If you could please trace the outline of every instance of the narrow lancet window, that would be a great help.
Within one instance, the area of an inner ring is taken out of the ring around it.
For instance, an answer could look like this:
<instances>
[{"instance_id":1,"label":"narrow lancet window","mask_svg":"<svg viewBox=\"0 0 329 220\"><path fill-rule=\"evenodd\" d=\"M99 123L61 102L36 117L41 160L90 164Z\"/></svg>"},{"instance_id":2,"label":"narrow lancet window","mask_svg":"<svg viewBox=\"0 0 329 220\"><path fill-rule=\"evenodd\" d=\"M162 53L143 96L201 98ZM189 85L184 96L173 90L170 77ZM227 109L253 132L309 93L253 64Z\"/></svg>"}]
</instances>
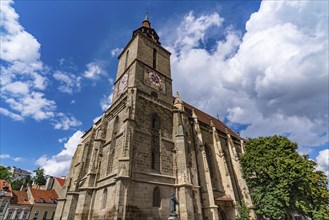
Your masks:
<instances>
[{"instance_id":1,"label":"narrow lancet window","mask_svg":"<svg viewBox=\"0 0 329 220\"><path fill-rule=\"evenodd\" d=\"M156 69L157 59L157 51L154 47L153 52L153 68Z\"/></svg>"},{"instance_id":2,"label":"narrow lancet window","mask_svg":"<svg viewBox=\"0 0 329 220\"><path fill-rule=\"evenodd\" d=\"M130 50L127 50L125 60L125 71L127 69L128 65L129 51Z\"/></svg>"},{"instance_id":3,"label":"narrow lancet window","mask_svg":"<svg viewBox=\"0 0 329 220\"><path fill-rule=\"evenodd\" d=\"M161 205L161 198L160 189L157 187L155 187L153 191L153 207L160 207Z\"/></svg>"},{"instance_id":4,"label":"narrow lancet window","mask_svg":"<svg viewBox=\"0 0 329 220\"><path fill-rule=\"evenodd\" d=\"M106 187L103 191L102 199L101 208L101 209L105 209L106 208L107 198L107 190Z\"/></svg>"},{"instance_id":5,"label":"narrow lancet window","mask_svg":"<svg viewBox=\"0 0 329 220\"><path fill-rule=\"evenodd\" d=\"M151 130L151 169L153 169L159 171L160 171L160 147L159 128L160 128L159 123L159 118L157 114L154 114L152 115Z\"/></svg>"}]
</instances>

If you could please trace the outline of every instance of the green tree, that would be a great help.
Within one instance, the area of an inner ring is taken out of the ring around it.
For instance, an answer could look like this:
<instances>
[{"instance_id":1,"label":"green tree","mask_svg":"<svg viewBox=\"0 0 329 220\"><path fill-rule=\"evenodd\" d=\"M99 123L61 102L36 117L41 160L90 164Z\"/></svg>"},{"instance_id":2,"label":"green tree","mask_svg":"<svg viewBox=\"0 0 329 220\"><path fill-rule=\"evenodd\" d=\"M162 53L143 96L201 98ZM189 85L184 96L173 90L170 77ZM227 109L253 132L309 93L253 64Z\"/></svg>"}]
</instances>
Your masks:
<instances>
[{"instance_id":1,"label":"green tree","mask_svg":"<svg viewBox=\"0 0 329 220\"><path fill-rule=\"evenodd\" d=\"M24 180L23 185L25 187L32 185L33 181L33 180L29 174Z\"/></svg>"},{"instance_id":2,"label":"green tree","mask_svg":"<svg viewBox=\"0 0 329 220\"><path fill-rule=\"evenodd\" d=\"M40 168L38 168L32 172L35 172L35 176L33 177L33 181L38 185L45 185L46 183L45 171L44 169L39 167Z\"/></svg>"},{"instance_id":3,"label":"green tree","mask_svg":"<svg viewBox=\"0 0 329 220\"><path fill-rule=\"evenodd\" d=\"M301 156L296 151L298 147L296 143L291 142L288 138L279 136L273 136L271 137L262 137L254 139L250 139L246 144L246 152L241 159L242 171L249 187L257 214L267 216L273 219L282 219L288 217L293 211L313 219L329 219L329 193L327 187L328 182L324 173L316 170L316 163L312 161L306 156Z\"/></svg>"},{"instance_id":4,"label":"green tree","mask_svg":"<svg viewBox=\"0 0 329 220\"><path fill-rule=\"evenodd\" d=\"M24 179L20 179L22 180L16 180L11 182L11 186L13 190L20 190L20 189L24 182Z\"/></svg>"},{"instance_id":5,"label":"green tree","mask_svg":"<svg viewBox=\"0 0 329 220\"><path fill-rule=\"evenodd\" d=\"M13 190L20 190L22 186L26 187L32 184L33 180L32 180L30 175L27 176L22 179L18 180L16 180L11 182L11 186Z\"/></svg>"},{"instance_id":6,"label":"green tree","mask_svg":"<svg viewBox=\"0 0 329 220\"><path fill-rule=\"evenodd\" d=\"M249 210L245 203L243 202L241 206L238 207L238 210L239 214L237 218L235 219L238 220L249 220Z\"/></svg>"},{"instance_id":7,"label":"green tree","mask_svg":"<svg viewBox=\"0 0 329 220\"><path fill-rule=\"evenodd\" d=\"M12 177L12 173L10 172L9 171L6 167L0 165L0 179L5 180L9 182L11 181Z\"/></svg>"}]
</instances>

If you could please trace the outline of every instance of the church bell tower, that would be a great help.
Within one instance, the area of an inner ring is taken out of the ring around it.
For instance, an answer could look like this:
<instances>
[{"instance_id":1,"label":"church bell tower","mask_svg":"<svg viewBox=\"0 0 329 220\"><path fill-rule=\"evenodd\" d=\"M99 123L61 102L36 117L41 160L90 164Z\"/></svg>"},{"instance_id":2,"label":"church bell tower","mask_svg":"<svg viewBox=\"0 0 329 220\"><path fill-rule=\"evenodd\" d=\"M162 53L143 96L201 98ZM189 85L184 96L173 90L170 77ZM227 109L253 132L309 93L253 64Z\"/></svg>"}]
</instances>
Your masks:
<instances>
[{"instance_id":1,"label":"church bell tower","mask_svg":"<svg viewBox=\"0 0 329 220\"><path fill-rule=\"evenodd\" d=\"M68 175L62 193L59 197L54 220L110 219L117 220L154 220L171 219L194 220L211 219L218 220L235 218L237 213L236 205L244 200L251 209L252 205L247 186L242 178L239 162L239 153L243 147L243 139L218 120L182 101L178 93L174 101L172 94L172 83L170 65L170 52L161 46L159 37L154 28L152 28L147 14L141 26L133 32L130 40L119 56L118 66L111 105L102 116L82 137L73 157ZM171 203L178 199L179 205Z\"/></svg>"}]
</instances>

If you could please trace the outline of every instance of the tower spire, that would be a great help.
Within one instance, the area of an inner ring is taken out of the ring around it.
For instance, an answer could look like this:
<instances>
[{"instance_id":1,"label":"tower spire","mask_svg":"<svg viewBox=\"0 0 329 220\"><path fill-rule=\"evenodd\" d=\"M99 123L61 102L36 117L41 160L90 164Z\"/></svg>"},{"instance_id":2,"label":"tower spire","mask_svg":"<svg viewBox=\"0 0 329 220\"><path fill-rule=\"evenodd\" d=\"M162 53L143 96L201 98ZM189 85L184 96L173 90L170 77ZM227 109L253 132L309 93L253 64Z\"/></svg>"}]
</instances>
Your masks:
<instances>
[{"instance_id":1,"label":"tower spire","mask_svg":"<svg viewBox=\"0 0 329 220\"><path fill-rule=\"evenodd\" d=\"M146 9L145 17L144 21L149 21L148 18L148 9Z\"/></svg>"},{"instance_id":2,"label":"tower spire","mask_svg":"<svg viewBox=\"0 0 329 220\"><path fill-rule=\"evenodd\" d=\"M148 9L146 9L146 13L145 18L142 23L142 27L151 28L151 25L148 18Z\"/></svg>"}]
</instances>

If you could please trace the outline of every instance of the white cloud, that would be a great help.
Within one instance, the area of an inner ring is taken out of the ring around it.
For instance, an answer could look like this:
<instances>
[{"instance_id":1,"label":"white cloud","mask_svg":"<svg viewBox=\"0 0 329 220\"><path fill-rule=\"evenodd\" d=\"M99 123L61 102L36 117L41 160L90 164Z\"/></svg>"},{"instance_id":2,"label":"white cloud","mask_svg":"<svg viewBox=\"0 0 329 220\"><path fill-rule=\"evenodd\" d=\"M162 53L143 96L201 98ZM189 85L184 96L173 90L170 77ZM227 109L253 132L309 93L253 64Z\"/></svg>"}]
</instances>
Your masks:
<instances>
[{"instance_id":1,"label":"white cloud","mask_svg":"<svg viewBox=\"0 0 329 220\"><path fill-rule=\"evenodd\" d=\"M62 143L68 139L65 137L64 137L57 140L61 143Z\"/></svg>"},{"instance_id":2,"label":"white cloud","mask_svg":"<svg viewBox=\"0 0 329 220\"><path fill-rule=\"evenodd\" d=\"M120 56L118 55L122 52L123 48L116 48L112 50L111 53L112 57L115 57Z\"/></svg>"},{"instance_id":3,"label":"white cloud","mask_svg":"<svg viewBox=\"0 0 329 220\"><path fill-rule=\"evenodd\" d=\"M97 116L97 117L93 119L93 123L95 123L100 119L101 119L103 115L99 115L101 116Z\"/></svg>"},{"instance_id":4,"label":"white cloud","mask_svg":"<svg viewBox=\"0 0 329 220\"><path fill-rule=\"evenodd\" d=\"M84 134L82 133L84 132L78 131L74 133L64 145L64 149L62 151L55 155L49 157L46 155L41 156L36 162L36 165L40 166L45 169L45 173L48 175L60 177L58 176L66 176L68 172L70 166L71 160L75 152L76 148L80 141L80 137Z\"/></svg>"},{"instance_id":5,"label":"white cloud","mask_svg":"<svg viewBox=\"0 0 329 220\"><path fill-rule=\"evenodd\" d=\"M12 157L8 154L0 154L0 158L3 159L7 159Z\"/></svg>"},{"instance_id":6,"label":"white cloud","mask_svg":"<svg viewBox=\"0 0 329 220\"><path fill-rule=\"evenodd\" d=\"M106 74L106 73L102 68L100 64L95 62L90 62L92 63L87 64L87 69L84 73L84 77L91 79L97 79L101 76Z\"/></svg>"},{"instance_id":7,"label":"white cloud","mask_svg":"<svg viewBox=\"0 0 329 220\"><path fill-rule=\"evenodd\" d=\"M19 16L12 7L13 1L1 1L0 14L1 21L0 25L1 31L0 45L1 61L0 83L1 87L1 91L0 96L3 101L0 109L0 113L17 121L21 121L27 118L32 118L38 121L44 120L57 121L63 121L63 118L70 118L71 123L65 122L71 126L77 126L79 123L71 117L67 116L62 116L63 113L58 114L56 111L57 107L56 102L47 98L44 91L47 87L48 81L46 75L49 71L48 67L44 65L40 59L40 43L30 33L26 32L19 22ZM69 93L72 90L65 78L57 78L62 81L61 89ZM76 85L79 80L74 78L75 87L80 87ZM67 125L57 126L63 129L67 129Z\"/></svg>"},{"instance_id":8,"label":"white cloud","mask_svg":"<svg viewBox=\"0 0 329 220\"><path fill-rule=\"evenodd\" d=\"M113 92L111 94L107 96L103 96L103 98L101 100L100 104L103 111L105 111L111 106L112 102Z\"/></svg>"},{"instance_id":9,"label":"white cloud","mask_svg":"<svg viewBox=\"0 0 329 220\"><path fill-rule=\"evenodd\" d=\"M23 119L23 117L19 115L9 111L7 109L0 107L0 113L11 118L16 121L22 121Z\"/></svg>"},{"instance_id":10,"label":"white cloud","mask_svg":"<svg viewBox=\"0 0 329 220\"><path fill-rule=\"evenodd\" d=\"M318 169L324 171L327 176L329 179L329 149L325 149L325 150L320 151L317 157L316 156L316 161L318 165Z\"/></svg>"},{"instance_id":11,"label":"white cloud","mask_svg":"<svg viewBox=\"0 0 329 220\"><path fill-rule=\"evenodd\" d=\"M13 110L19 112L20 116L24 117L31 117L36 120L38 121L40 120L49 119L54 117L54 111L56 108L56 103L43 97L44 95L43 93L37 92L32 92L32 93L17 97L8 97L5 101L10 107Z\"/></svg>"},{"instance_id":12,"label":"white cloud","mask_svg":"<svg viewBox=\"0 0 329 220\"><path fill-rule=\"evenodd\" d=\"M210 15L206 15L198 17L195 17L191 11L189 14L185 16L182 22L178 28L177 29L177 35L178 37L175 43L175 47L183 50L190 49L196 47L200 45L200 43L204 41L206 32L209 31L209 28L215 26L215 27L219 27L222 23L224 19L220 17L217 13L214 13Z\"/></svg>"},{"instance_id":13,"label":"white cloud","mask_svg":"<svg viewBox=\"0 0 329 220\"><path fill-rule=\"evenodd\" d=\"M16 162L23 161L23 158L19 157L14 157L8 154L0 154L0 158L3 159L10 159L15 161Z\"/></svg>"},{"instance_id":14,"label":"white cloud","mask_svg":"<svg viewBox=\"0 0 329 220\"><path fill-rule=\"evenodd\" d=\"M72 94L72 93L80 91L81 83L81 77L76 76L73 74L66 72L59 71L55 71L53 75L53 76L60 84L58 88L58 90L64 93Z\"/></svg>"},{"instance_id":15,"label":"white cloud","mask_svg":"<svg viewBox=\"0 0 329 220\"><path fill-rule=\"evenodd\" d=\"M76 117L70 116L65 115L67 114L61 113L57 113L56 118L56 120L53 120L53 124L55 129L67 130L71 128L80 126L81 124L82 123L75 118Z\"/></svg>"},{"instance_id":16,"label":"white cloud","mask_svg":"<svg viewBox=\"0 0 329 220\"><path fill-rule=\"evenodd\" d=\"M166 46L172 53L172 66L174 91L179 90L183 99L213 115L218 114L226 118L232 123L237 123L249 125L245 130L241 131L241 135L251 137L288 134L289 138L302 146L319 146L328 142L328 36L328 23L327 14L328 2L321 2L303 1L302 5L283 1L263 1L258 12L253 13L246 25L247 32L243 36L231 29L223 30L225 34L225 39L217 38L217 43L211 48L207 48L201 43L207 41L207 34L211 29L220 27L223 19L217 14L195 17L192 12L186 15L174 34L177 37Z\"/></svg>"}]
</instances>

